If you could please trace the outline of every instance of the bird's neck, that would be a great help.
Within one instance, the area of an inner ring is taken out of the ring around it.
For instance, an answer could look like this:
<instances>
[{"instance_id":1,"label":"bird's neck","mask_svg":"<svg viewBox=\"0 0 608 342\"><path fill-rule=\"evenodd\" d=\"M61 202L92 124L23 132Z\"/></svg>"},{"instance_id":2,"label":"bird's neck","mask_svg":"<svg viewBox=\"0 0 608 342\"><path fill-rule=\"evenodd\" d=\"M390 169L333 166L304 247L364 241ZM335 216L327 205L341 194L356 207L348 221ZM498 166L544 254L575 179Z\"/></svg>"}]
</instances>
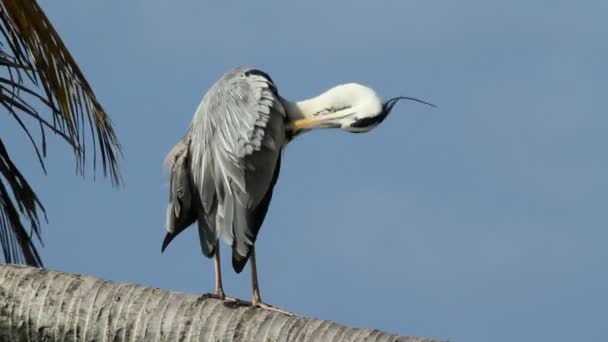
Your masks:
<instances>
[{"instance_id":1,"label":"bird's neck","mask_svg":"<svg viewBox=\"0 0 608 342\"><path fill-rule=\"evenodd\" d=\"M283 99L282 98L282 103L286 112L287 117L288 121L292 122L300 119L313 117L315 113L317 113L327 108L327 99L322 95L312 98L301 101L293 102Z\"/></svg>"}]
</instances>

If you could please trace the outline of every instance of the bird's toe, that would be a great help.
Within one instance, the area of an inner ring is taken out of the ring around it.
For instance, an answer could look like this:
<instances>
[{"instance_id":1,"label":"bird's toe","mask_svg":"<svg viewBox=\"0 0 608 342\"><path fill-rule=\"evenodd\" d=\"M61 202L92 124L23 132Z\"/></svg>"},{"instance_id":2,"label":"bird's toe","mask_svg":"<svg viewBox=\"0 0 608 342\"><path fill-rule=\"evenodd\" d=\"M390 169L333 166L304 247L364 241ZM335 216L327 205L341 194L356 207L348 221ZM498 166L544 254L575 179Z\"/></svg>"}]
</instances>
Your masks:
<instances>
[{"instance_id":1,"label":"bird's toe","mask_svg":"<svg viewBox=\"0 0 608 342\"><path fill-rule=\"evenodd\" d=\"M257 302L253 304L254 307L258 307L266 310L278 312L286 315L292 317L296 316L295 314L286 310L270 305L260 301Z\"/></svg>"}]
</instances>

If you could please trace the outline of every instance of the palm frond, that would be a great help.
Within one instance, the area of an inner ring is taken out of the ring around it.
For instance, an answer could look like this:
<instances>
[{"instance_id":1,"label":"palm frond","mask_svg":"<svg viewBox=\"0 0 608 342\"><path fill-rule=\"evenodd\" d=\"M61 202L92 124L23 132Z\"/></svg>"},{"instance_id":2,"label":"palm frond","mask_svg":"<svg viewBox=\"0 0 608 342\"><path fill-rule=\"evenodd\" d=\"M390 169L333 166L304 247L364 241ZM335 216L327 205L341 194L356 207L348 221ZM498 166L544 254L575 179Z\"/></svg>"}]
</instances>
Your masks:
<instances>
[{"instance_id":1,"label":"palm frond","mask_svg":"<svg viewBox=\"0 0 608 342\"><path fill-rule=\"evenodd\" d=\"M104 176L110 176L113 186L122 183L119 168L119 159L121 155L121 148L111 122L79 68L50 22L35 0L0 0L0 69L5 71L0 76L0 106L12 117L31 143L42 169L45 173L44 159L46 155L46 133L50 131L63 140L71 147L75 156L77 173L84 176L86 160L86 135L90 135L93 143L93 170L97 169L100 160ZM0 139L0 245L6 262L24 262L38 267L42 264L31 237L35 234L40 241L40 228L39 213L46 214L37 196L12 161L5 146ZM26 117L34 120L40 131L40 143L31 132ZM22 218L29 220L30 234L26 230Z\"/></svg>"},{"instance_id":2,"label":"palm frond","mask_svg":"<svg viewBox=\"0 0 608 342\"><path fill-rule=\"evenodd\" d=\"M23 215L29 219L31 227L31 231L35 233L40 240L40 221L38 215L38 210L42 211L46 218L45 210L35 193L11 160L5 147L0 138L0 175L3 175L0 179L0 242L5 260L12 262L24 262L30 265L41 266L42 262L30 236L23 225L20 216ZM3 181L6 180L14 198L14 203Z\"/></svg>"}]
</instances>

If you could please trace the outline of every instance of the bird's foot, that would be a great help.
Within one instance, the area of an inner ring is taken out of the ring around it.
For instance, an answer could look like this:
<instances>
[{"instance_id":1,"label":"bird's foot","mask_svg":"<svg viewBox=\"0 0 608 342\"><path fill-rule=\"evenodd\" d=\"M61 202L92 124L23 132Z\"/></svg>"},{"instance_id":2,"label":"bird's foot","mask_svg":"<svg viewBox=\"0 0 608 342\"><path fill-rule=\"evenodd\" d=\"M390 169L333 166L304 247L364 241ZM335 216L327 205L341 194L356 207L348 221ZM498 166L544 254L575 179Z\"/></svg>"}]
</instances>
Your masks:
<instances>
[{"instance_id":1,"label":"bird's foot","mask_svg":"<svg viewBox=\"0 0 608 342\"><path fill-rule=\"evenodd\" d=\"M265 303L261 301L254 301L252 305L255 307L258 307L267 310L278 312L292 317L297 315L293 313L274 306Z\"/></svg>"},{"instance_id":2,"label":"bird's foot","mask_svg":"<svg viewBox=\"0 0 608 342\"><path fill-rule=\"evenodd\" d=\"M278 312L292 317L297 315L293 313L271 305L258 301L251 302L235 298L230 298L230 300L227 296L225 302L224 300L224 305L233 309L241 307L256 307L267 310Z\"/></svg>"},{"instance_id":3,"label":"bird's foot","mask_svg":"<svg viewBox=\"0 0 608 342\"><path fill-rule=\"evenodd\" d=\"M252 303L248 301L243 300L236 298L230 298L226 297L228 298L223 302L224 306L234 309L239 307L252 306Z\"/></svg>"},{"instance_id":4,"label":"bird's foot","mask_svg":"<svg viewBox=\"0 0 608 342\"><path fill-rule=\"evenodd\" d=\"M216 291L216 293L206 293L201 296L201 300L209 298L217 299L223 301L223 305L230 308L234 308L246 306L251 306L252 304L251 302L245 301L237 298L226 296L223 291Z\"/></svg>"},{"instance_id":5,"label":"bird's foot","mask_svg":"<svg viewBox=\"0 0 608 342\"><path fill-rule=\"evenodd\" d=\"M226 295L214 293L205 293L201 295L200 300L211 299L209 298L215 299L224 300L225 296Z\"/></svg>"},{"instance_id":6,"label":"bird's foot","mask_svg":"<svg viewBox=\"0 0 608 342\"><path fill-rule=\"evenodd\" d=\"M238 301L238 299L231 297L227 296L222 292L217 292L215 293L205 293L199 298L202 300L208 299L211 298L220 300L225 301Z\"/></svg>"}]
</instances>

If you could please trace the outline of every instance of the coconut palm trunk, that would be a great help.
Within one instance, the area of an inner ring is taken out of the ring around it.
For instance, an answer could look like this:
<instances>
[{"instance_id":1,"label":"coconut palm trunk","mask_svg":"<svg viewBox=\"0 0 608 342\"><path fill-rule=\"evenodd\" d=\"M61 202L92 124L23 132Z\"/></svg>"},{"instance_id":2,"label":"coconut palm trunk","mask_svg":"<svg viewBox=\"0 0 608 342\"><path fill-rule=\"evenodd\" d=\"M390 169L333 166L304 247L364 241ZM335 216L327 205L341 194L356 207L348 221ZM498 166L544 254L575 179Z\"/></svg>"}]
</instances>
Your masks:
<instances>
[{"instance_id":1,"label":"coconut palm trunk","mask_svg":"<svg viewBox=\"0 0 608 342\"><path fill-rule=\"evenodd\" d=\"M120 180L118 161L120 146L108 116L98 101L92 89L53 26L35 0L0 0L0 112L8 114L8 119L0 115L0 123L3 129L21 130L32 146L31 152L38 160L44 173L48 133L65 141L74 152L77 173L84 174L84 166L87 158L93 159L93 169L100 165L104 174L109 174L114 184L118 184ZM34 243L36 239L40 240L41 218L46 220L46 212L38 196L11 158L11 149L0 136L0 247L5 262L12 263L24 263L36 266L42 266L42 260ZM93 145L88 147L85 139L90 134Z\"/></svg>"},{"instance_id":2,"label":"coconut palm trunk","mask_svg":"<svg viewBox=\"0 0 608 342\"><path fill-rule=\"evenodd\" d=\"M0 265L0 342L9 341L51 342L70 341L111 341L116 342L159 341L274 341L333 341L433 342L433 340L393 335L376 330L354 328L312 318L292 317L273 311L249 307L232 308L215 299L203 299L193 294L174 292L132 284L115 283L89 276L59 272L24 266Z\"/></svg>"}]
</instances>

